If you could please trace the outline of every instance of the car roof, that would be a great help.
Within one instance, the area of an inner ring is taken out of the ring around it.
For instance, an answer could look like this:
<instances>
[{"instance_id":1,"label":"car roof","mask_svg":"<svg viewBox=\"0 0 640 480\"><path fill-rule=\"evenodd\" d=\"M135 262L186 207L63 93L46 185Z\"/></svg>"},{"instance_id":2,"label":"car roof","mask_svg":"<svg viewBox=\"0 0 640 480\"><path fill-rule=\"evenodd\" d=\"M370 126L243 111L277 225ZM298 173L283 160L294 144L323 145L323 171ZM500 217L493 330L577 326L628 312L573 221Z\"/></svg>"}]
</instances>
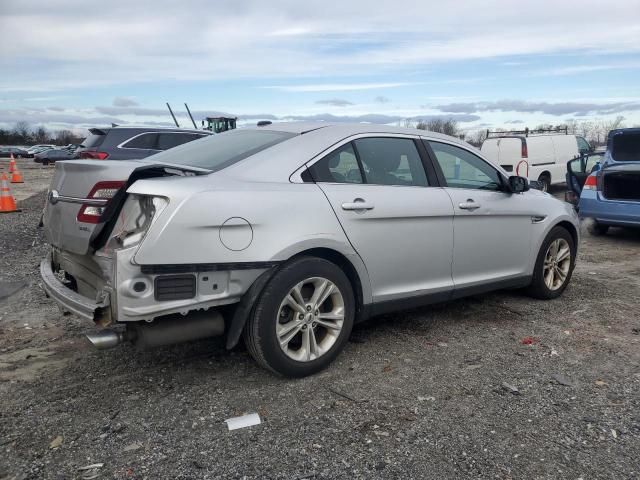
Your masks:
<instances>
[{"instance_id":1,"label":"car roof","mask_svg":"<svg viewBox=\"0 0 640 480\"><path fill-rule=\"evenodd\" d=\"M196 133L206 135L212 134L207 130L172 127L160 126L129 125L128 125L126 126L104 127L93 127L88 129L92 133L97 132L97 134L108 134L108 132L112 130L117 131L128 131L151 132L187 133Z\"/></svg>"}]
</instances>

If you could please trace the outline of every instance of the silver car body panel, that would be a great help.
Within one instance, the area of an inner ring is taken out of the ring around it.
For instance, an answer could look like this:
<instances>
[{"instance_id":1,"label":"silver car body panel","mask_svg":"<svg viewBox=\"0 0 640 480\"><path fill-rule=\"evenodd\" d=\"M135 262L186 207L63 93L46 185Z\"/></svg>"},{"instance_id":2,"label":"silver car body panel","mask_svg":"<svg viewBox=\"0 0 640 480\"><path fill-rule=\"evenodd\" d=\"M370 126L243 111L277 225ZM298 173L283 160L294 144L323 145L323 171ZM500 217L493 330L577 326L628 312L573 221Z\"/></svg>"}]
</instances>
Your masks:
<instances>
[{"instance_id":1,"label":"silver car body panel","mask_svg":"<svg viewBox=\"0 0 640 480\"><path fill-rule=\"evenodd\" d=\"M551 228L561 222L568 222L578 230L578 219L571 207L537 190L516 194L455 188L324 183L304 183L299 175L308 166L352 138L371 136L397 136L451 143L483 158L480 152L464 142L441 134L387 126L361 125L296 124L291 123L258 128L302 133L212 174L192 176L167 176L138 180L128 188L127 193L168 198L168 204L151 225L140 245L124 250L85 252L87 236L75 243L72 235L63 240L54 222L75 222L77 204L73 212L51 208L45 222L51 243L78 255L92 256L103 271L103 281L93 279L96 295L108 296L113 317L118 321L150 320L159 315L237 302L264 269L198 272L198 295L190 300L155 302L151 288L143 295L134 294L131 286L136 278L152 286L156 275L142 274L143 265L226 264L285 261L301 252L321 248L338 252L352 264L360 280L363 304L445 292L532 275L539 246ZM215 136L155 155L152 163L172 163L181 155L196 148L205 148ZM105 170L117 180L126 179L132 170L146 162L116 162L122 171ZM341 205L362 198L376 208L362 211L344 210ZM203 277L214 277L225 290L206 292ZM90 184L105 180L98 169L92 167ZM64 189L65 196L86 196L86 186L81 190ZM471 211L459 207L470 199L481 206ZM55 175L53 186L64 184L64 176ZM509 175L498 166L493 165L504 177Z\"/></svg>"}]
</instances>

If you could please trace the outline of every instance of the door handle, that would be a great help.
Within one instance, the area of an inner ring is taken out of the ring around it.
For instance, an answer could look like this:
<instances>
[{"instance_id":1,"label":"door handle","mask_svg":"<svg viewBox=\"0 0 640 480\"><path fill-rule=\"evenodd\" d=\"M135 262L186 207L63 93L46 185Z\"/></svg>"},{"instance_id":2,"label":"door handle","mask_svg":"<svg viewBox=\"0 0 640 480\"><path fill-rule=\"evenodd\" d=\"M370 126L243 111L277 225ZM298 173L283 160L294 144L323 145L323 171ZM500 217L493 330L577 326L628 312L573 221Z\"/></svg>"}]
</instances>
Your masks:
<instances>
[{"instance_id":1,"label":"door handle","mask_svg":"<svg viewBox=\"0 0 640 480\"><path fill-rule=\"evenodd\" d=\"M477 203L472 199L467 199L467 201L459 204L459 208L463 210L468 210L472 211L477 209L481 207L481 205Z\"/></svg>"},{"instance_id":2,"label":"door handle","mask_svg":"<svg viewBox=\"0 0 640 480\"><path fill-rule=\"evenodd\" d=\"M342 209L348 211L359 211L372 210L374 207L374 205L365 201L364 199L360 198L356 198L353 202L345 203L341 204Z\"/></svg>"}]
</instances>

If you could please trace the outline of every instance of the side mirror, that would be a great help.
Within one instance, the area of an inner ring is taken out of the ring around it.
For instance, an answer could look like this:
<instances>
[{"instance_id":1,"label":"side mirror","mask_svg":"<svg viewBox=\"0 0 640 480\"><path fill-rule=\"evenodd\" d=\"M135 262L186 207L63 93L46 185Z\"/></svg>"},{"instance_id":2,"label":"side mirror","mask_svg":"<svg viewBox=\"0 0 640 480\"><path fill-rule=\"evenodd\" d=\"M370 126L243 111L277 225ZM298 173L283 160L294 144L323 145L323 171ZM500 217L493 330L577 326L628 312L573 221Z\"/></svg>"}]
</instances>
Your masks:
<instances>
[{"instance_id":1,"label":"side mirror","mask_svg":"<svg viewBox=\"0 0 640 480\"><path fill-rule=\"evenodd\" d=\"M508 182L510 189L511 193L521 193L529 190L529 182L526 178L518 176L509 176Z\"/></svg>"}]
</instances>

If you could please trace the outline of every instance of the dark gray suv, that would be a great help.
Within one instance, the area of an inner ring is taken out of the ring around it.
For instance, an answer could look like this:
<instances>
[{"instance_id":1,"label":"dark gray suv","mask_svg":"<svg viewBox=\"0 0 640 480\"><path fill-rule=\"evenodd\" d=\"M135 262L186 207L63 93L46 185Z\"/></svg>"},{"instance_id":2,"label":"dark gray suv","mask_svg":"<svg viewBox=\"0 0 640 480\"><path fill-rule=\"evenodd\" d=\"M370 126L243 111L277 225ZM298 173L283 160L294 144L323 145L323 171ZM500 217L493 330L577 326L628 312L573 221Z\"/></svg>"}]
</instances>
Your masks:
<instances>
[{"instance_id":1,"label":"dark gray suv","mask_svg":"<svg viewBox=\"0 0 640 480\"><path fill-rule=\"evenodd\" d=\"M108 128L93 128L89 129L90 134L84 141L76 153L78 158L86 159L113 160L119 160L140 159L185 143L211 135L209 131L172 128L144 127L131 127L117 126Z\"/></svg>"}]
</instances>

